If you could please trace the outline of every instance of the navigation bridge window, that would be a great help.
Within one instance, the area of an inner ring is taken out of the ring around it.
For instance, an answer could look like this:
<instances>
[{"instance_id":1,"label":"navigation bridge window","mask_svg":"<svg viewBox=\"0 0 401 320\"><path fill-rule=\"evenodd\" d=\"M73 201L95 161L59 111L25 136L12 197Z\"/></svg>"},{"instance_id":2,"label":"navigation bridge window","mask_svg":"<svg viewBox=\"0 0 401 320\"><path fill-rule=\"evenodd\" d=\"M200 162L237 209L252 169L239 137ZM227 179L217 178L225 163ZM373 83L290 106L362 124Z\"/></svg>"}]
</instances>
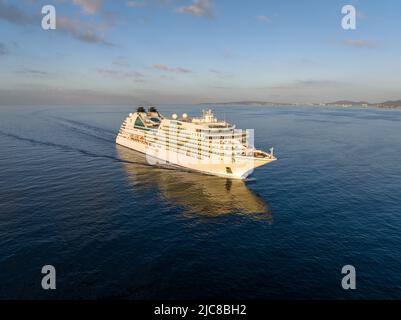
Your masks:
<instances>
[{"instance_id":1,"label":"navigation bridge window","mask_svg":"<svg viewBox=\"0 0 401 320\"><path fill-rule=\"evenodd\" d=\"M155 117L151 117L150 119L151 121L156 123L160 123L160 119Z\"/></svg>"}]
</instances>

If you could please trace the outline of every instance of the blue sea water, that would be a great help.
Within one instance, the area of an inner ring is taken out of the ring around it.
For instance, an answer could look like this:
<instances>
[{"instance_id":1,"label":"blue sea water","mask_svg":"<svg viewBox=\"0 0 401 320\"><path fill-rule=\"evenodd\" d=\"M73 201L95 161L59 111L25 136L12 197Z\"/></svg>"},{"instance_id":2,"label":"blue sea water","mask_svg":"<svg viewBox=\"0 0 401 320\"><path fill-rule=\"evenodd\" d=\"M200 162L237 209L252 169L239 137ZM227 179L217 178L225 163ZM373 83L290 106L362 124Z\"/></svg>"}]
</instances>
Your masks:
<instances>
[{"instance_id":1,"label":"blue sea water","mask_svg":"<svg viewBox=\"0 0 401 320\"><path fill-rule=\"evenodd\" d=\"M87 298L162 299L221 298L276 299L397 299L401 299L401 111L372 109L343 108L222 106L215 108L215 113L242 128L255 129L255 146L266 150L274 146L278 161L257 169L247 181L242 182L182 171L149 166L140 154L114 144L114 139L121 123L133 107L111 106L69 107L0 107L0 299L66 299ZM49 263L57 269L57 290L44 291L41 287L41 267ZM357 289L345 291L341 286L341 267L348 264L356 268ZM161 113L185 112L196 116L202 106L160 106Z\"/></svg>"}]
</instances>

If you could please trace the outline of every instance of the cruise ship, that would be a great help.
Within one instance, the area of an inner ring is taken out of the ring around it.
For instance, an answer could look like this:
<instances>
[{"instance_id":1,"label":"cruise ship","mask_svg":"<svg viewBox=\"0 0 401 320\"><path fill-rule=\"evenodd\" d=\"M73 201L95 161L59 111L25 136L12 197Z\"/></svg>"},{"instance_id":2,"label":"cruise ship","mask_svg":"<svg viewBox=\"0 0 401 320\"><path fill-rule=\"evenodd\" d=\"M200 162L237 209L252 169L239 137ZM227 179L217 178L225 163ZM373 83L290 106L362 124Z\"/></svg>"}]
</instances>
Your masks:
<instances>
[{"instance_id":1,"label":"cruise ship","mask_svg":"<svg viewBox=\"0 0 401 320\"><path fill-rule=\"evenodd\" d=\"M202 117L190 117L185 112L179 117L176 113L168 118L159 113L155 107L149 107L147 111L142 107L138 107L137 111L129 114L123 123L116 138L116 143L131 149L144 153L149 164L165 164L182 167L191 170L213 175L236 179L244 179L250 175L255 168L276 160L272 148L267 152L255 149L252 142L253 130L236 129L235 125L217 119L211 110L203 110Z\"/></svg>"}]
</instances>

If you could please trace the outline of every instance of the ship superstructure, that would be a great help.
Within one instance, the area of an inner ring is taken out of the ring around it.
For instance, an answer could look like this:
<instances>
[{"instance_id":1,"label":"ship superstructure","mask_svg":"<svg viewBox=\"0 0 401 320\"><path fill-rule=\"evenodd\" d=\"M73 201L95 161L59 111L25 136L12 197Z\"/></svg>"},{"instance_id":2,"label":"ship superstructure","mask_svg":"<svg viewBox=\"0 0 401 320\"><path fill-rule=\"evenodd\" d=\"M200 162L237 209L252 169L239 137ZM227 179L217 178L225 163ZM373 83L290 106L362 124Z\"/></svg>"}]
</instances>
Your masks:
<instances>
[{"instance_id":1,"label":"ship superstructure","mask_svg":"<svg viewBox=\"0 0 401 320\"><path fill-rule=\"evenodd\" d=\"M146 111L143 107L139 107L136 112L130 113L123 123L116 138L116 143L146 154L148 162L155 164L169 164L179 166L209 174L239 179L244 179L257 167L276 160L271 149L270 153L253 148L251 130L237 129L230 123L216 119L211 110L203 110L203 117L191 118L185 112L180 118L174 113L170 119L165 117L159 113L155 107L151 107Z\"/></svg>"}]
</instances>

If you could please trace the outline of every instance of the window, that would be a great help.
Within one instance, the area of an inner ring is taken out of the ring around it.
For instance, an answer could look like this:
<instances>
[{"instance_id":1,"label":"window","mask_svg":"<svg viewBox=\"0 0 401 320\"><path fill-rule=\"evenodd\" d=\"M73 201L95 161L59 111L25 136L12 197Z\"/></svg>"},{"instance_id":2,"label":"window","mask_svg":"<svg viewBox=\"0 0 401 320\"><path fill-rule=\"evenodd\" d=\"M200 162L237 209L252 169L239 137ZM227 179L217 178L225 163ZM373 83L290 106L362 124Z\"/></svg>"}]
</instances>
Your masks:
<instances>
[{"instance_id":1,"label":"window","mask_svg":"<svg viewBox=\"0 0 401 320\"><path fill-rule=\"evenodd\" d=\"M143 122L140 118L141 117L137 117L135 121L134 127L138 127L145 128L145 126Z\"/></svg>"},{"instance_id":2,"label":"window","mask_svg":"<svg viewBox=\"0 0 401 320\"><path fill-rule=\"evenodd\" d=\"M160 123L160 119L155 117L152 117L149 119L153 122Z\"/></svg>"}]
</instances>

